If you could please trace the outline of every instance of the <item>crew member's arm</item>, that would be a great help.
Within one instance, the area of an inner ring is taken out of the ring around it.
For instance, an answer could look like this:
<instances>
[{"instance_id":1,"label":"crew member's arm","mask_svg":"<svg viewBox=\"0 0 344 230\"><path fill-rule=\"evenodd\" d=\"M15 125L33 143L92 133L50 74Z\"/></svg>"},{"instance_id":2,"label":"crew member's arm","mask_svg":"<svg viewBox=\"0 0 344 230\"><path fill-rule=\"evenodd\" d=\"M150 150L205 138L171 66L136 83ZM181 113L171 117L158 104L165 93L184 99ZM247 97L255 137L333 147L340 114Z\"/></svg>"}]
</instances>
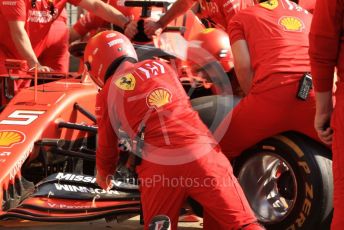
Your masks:
<instances>
[{"instance_id":1,"label":"crew member's arm","mask_svg":"<svg viewBox=\"0 0 344 230\"><path fill-rule=\"evenodd\" d=\"M137 23L134 21L132 21L125 16L119 11L110 5L105 3L100 0L81 0L80 4L78 5L92 13L93 13L97 16L124 29L126 37L132 38L137 32Z\"/></svg>"},{"instance_id":2,"label":"crew member's arm","mask_svg":"<svg viewBox=\"0 0 344 230\"><path fill-rule=\"evenodd\" d=\"M69 33L69 41L70 43L85 36L86 34L92 30L97 29L101 27L105 27L110 24L101 18L96 16L95 15L88 12L87 12L84 17L82 17L70 28Z\"/></svg>"},{"instance_id":3,"label":"crew member's arm","mask_svg":"<svg viewBox=\"0 0 344 230\"><path fill-rule=\"evenodd\" d=\"M250 55L247 42L246 42L244 26L242 22L240 13L234 17L228 26L227 32L230 38L231 46L232 51L234 60L234 67L239 84L244 93L247 95L252 86L254 73L251 63Z\"/></svg>"},{"instance_id":4,"label":"crew member's arm","mask_svg":"<svg viewBox=\"0 0 344 230\"><path fill-rule=\"evenodd\" d=\"M77 40L82 38L83 37L74 27L70 27L69 30L69 43L71 43Z\"/></svg>"},{"instance_id":5,"label":"crew member's arm","mask_svg":"<svg viewBox=\"0 0 344 230\"><path fill-rule=\"evenodd\" d=\"M33 68L37 64L39 68L38 70L41 71L50 71L50 68L45 66L40 66L36 56L30 42L30 40L27 33L25 29L25 22L23 21L9 21L8 23L10 30L11 36L14 43L19 54L27 61L29 68Z\"/></svg>"},{"instance_id":6,"label":"crew member's arm","mask_svg":"<svg viewBox=\"0 0 344 230\"><path fill-rule=\"evenodd\" d=\"M341 13L344 7L338 5L335 0L317 0L317 1L309 37L310 46L309 50L312 76L313 76L313 81L316 93L316 116L314 125L319 137L324 143L329 144L332 142L332 130L329 125L333 109L332 94L334 74L334 69L336 65L339 52L340 36L342 34L341 27L343 20L343 16Z\"/></svg>"},{"instance_id":7,"label":"crew member's arm","mask_svg":"<svg viewBox=\"0 0 344 230\"><path fill-rule=\"evenodd\" d=\"M232 44L231 47L233 55L234 61L234 67L239 84L244 93L247 95L252 86L254 72L251 65L249 50L248 51L247 42L244 40L238 40Z\"/></svg>"},{"instance_id":8,"label":"crew member's arm","mask_svg":"<svg viewBox=\"0 0 344 230\"><path fill-rule=\"evenodd\" d=\"M48 71L51 69L48 67L40 66L31 44L29 37L25 29L26 13L26 1L20 0L14 1L15 4L7 4L2 0L0 0L0 4L1 10L0 15L1 13L8 24L10 32L9 36L10 36L15 46L17 51L21 56L21 57L27 61L29 68L33 68L38 63L38 71Z\"/></svg>"},{"instance_id":9,"label":"crew member's arm","mask_svg":"<svg viewBox=\"0 0 344 230\"><path fill-rule=\"evenodd\" d=\"M109 117L107 102L107 95L103 95L104 91L102 89L97 96L96 114L97 118L98 130L98 138L96 154L97 184L104 189L107 189L109 185L111 185L110 181L115 172L118 159L118 154L117 145L118 139L115 133Z\"/></svg>"},{"instance_id":10,"label":"crew member's arm","mask_svg":"<svg viewBox=\"0 0 344 230\"><path fill-rule=\"evenodd\" d=\"M177 0L172 6L158 21L146 20L144 25L145 33L149 36L154 35L157 30L159 29L163 29L174 19L181 15L185 14L187 10L188 10L192 7L195 2L195 0Z\"/></svg>"},{"instance_id":11,"label":"crew member's arm","mask_svg":"<svg viewBox=\"0 0 344 230\"><path fill-rule=\"evenodd\" d=\"M332 94L332 89L331 91L321 92L317 91L315 92L316 100L316 113L314 122L314 126L317 132L319 137L324 143L328 145L332 143L332 137L333 131L331 127L330 126L330 122L333 109Z\"/></svg>"}]
</instances>

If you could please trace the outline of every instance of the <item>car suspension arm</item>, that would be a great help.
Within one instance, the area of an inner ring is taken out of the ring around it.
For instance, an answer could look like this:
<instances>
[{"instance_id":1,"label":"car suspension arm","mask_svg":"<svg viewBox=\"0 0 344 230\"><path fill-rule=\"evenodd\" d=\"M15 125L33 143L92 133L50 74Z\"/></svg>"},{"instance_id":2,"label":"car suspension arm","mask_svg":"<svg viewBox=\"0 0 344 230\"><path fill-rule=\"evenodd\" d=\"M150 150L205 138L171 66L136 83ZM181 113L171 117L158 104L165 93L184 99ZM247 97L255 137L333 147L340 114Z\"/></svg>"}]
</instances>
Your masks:
<instances>
[{"instance_id":1,"label":"car suspension arm","mask_svg":"<svg viewBox=\"0 0 344 230\"><path fill-rule=\"evenodd\" d=\"M92 155L75 151L69 150L65 150L61 148L55 148L51 150L56 154L64 155L67 156L80 158L92 161L95 161L95 155Z\"/></svg>"},{"instance_id":2,"label":"car suspension arm","mask_svg":"<svg viewBox=\"0 0 344 230\"><path fill-rule=\"evenodd\" d=\"M97 127L89 125L82 124L78 124L69 122L62 122L62 121L58 123L58 127L61 128L65 128L78 130L83 131L94 133L97 133Z\"/></svg>"},{"instance_id":3,"label":"car suspension arm","mask_svg":"<svg viewBox=\"0 0 344 230\"><path fill-rule=\"evenodd\" d=\"M74 108L80 112L95 123L97 122L96 117L90 112L77 103L75 103L74 106Z\"/></svg>"}]
</instances>

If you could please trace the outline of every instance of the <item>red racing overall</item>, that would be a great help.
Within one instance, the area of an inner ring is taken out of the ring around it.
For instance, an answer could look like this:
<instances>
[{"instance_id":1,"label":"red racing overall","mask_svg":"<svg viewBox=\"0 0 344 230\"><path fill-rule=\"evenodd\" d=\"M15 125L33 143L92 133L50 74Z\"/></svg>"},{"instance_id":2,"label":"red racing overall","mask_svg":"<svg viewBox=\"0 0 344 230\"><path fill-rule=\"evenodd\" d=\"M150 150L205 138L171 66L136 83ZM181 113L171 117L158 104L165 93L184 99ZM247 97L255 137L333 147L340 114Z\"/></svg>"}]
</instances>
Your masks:
<instances>
[{"instance_id":1,"label":"red racing overall","mask_svg":"<svg viewBox=\"0 0 344 230\"><path fill-rule=\"evenodd\" d=\"M221 124L216 133L226 132L220 143L223 153L231 158L237 156L245 150L264 139L286 131L296 131L316 139L317 135L313 126L313 120L315 112L314 92L311 92L307 100L303 101L296 97L300 80L305 72L310 72L310 68L308 52L308 36L312 15L294 3L287 0L273 0L271 5L266 2L240 11L230 22L228 32L231 44L239 40L246 40L254 73L252 86L249 92L226 118L225 122ZM222 130L228 121L230 121L228 130Z\"/></svg>"},{"instance_id":2,"label":"red racing overall","mask_svg":"<svg viewBox=\"0 0 344 230\"><path fill-rule=\"evenodd\" d=\"M344 141L344 85L343 81L344 77L344 28L343 24L344 16L344 2L335 0L317 0L317 4L314 13L314 17L310 34L310 50L311 64L315 90L318 92L328 92L332 91L334 78L334 69L337 68L338 81L335 96L336 101L334 110L332 117L331 126L334 132L332 141L333 161L334 193L334 212L331 229L336 230L343 229L344 223Z\"/></svg>"},{"instance_id":3,"label":"red racing overall","mask_svg":"<svg viewBox=\"0 0 344 230\"><path fill-rule=\"evenodd\" d=\"M246 229L262 229L258 225L240 186L233 174L230 163L217 147L215 141L197 114L191 107L189 100L174 71L164 62L148 60L128 67L109 78L97 97L98 143L96 158L97 169L100 176L105 177L114 173L118 156L116 131L120 126L133 140L144 123L145 129L145 137L142 162L137 168L140 181L140 186L145 227L146 230L150 221L155 215L162 214L169 216L172 222L173 229L176 229L180 210L186 198L190 196L202 204L205 210L204 225L205 229L239 229L247 225Z\"/></svg>"}]
</instances>

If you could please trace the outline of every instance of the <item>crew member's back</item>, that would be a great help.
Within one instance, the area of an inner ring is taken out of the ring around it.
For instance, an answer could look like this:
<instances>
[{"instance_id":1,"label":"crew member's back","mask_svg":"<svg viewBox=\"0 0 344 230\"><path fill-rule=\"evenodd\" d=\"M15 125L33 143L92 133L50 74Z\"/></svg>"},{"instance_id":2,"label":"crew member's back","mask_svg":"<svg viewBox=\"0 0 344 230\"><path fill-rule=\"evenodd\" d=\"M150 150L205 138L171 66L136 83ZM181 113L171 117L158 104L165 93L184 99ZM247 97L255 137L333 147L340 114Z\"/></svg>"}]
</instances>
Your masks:
<instances>
[{"instance_id":1,"label":"crew member's back","mask_svg":"<svg viewBox=\"0 0 344 230\"><path fill-rule=\"evenodd\" d=\"M243 10L233 18L229 28L230 41L233 45L237 40L243 39L247 41L250 54L252 67L254 70L254 80L252 90L259 90L259 92L297 81L300 79L299 75L291 76L284 79L271 77L267 78L270 74L289 73L299 73L310 72L310 68L308 52L308 37L312 15L292 1L284 0L273 0L264 2ZM254 86L259 83L259 88Z\"/></svg>"},{"instance_id":2,"label":"crew member's back","mask_svg":"<svg viewBox=\"0 0 344 230\"><path fill-rule=\"evenodd\" d=\"M131 68L122 73L117 73L110 78L111 84L107 84L103 89L103 94L107 95L108 105L114 106L109 108L109 116L114 118L111 123L121 124L121 129L128 133L131 138L135 138L140 128L145 126L145 151L149 152L149 155L160 154L192 154L193 150L197 154L200 148L204 150L201 144L205 144L211 148L215 146L215 142L208 129L201 121L198 114L192 108L189 99L178 78L174 70L166 63L156 60L148 60L133 65ZM189 151L183 153L176 151L179 147Z\"/></svg>"}]
</instances>

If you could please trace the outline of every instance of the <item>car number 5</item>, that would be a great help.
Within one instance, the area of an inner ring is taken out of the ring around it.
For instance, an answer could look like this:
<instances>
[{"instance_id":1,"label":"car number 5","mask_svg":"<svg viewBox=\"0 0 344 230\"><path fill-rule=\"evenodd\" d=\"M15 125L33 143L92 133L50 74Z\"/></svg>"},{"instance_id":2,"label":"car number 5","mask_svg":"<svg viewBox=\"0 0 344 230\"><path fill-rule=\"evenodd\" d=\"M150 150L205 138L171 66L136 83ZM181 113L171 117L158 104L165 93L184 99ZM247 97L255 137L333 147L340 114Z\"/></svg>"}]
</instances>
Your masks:
<instances>
[{"instance_id":1,"label":"car number 5","mask_svg":"<svg viewBox=\"0 0 344 230\"><path fill-rule=\"evenodd\" d=\"M0 124L11 125L29 125L41 115L45 113L45 111L40 111L22 110L16 110L7 117L11 119L7 119L0 121Z\"/></svg>"}]
</instances>

